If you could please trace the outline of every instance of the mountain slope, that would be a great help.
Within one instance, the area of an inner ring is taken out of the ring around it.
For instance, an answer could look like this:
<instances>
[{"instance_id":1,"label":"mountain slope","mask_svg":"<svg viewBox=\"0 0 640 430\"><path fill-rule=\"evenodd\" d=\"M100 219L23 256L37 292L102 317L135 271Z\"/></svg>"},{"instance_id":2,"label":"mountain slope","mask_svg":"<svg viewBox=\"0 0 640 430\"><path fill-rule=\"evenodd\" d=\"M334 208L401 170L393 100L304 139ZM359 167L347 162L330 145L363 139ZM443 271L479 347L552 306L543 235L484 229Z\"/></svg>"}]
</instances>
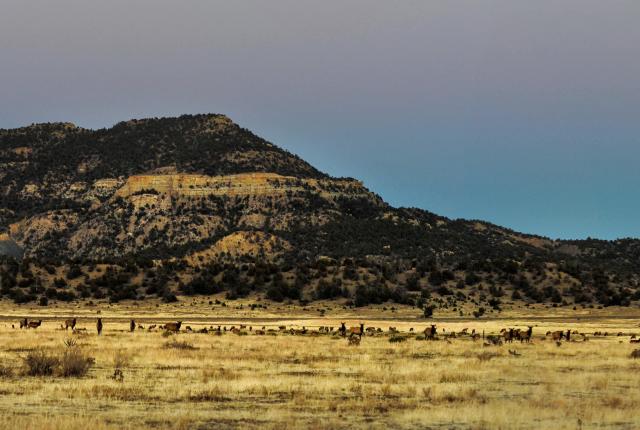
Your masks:
<instances>
[{"instance_id":1,"label":"mountain slope","mask_svg":"<svg viewBox=\"0 0 640 430\"><path fill-rule=\"evenodd\" d=\"M174 118L131 120L103 130L86 130L67 123L40 124L13 130L0 130L0 234L4 234L0 253L9 254L3 265L4 280L0 292L18 301L72 299L78 297L140 298L154 294L172 300L175 293L191 294L229 291L231 297L256 291L276 300L343 297L356 305L391 300L423 306L458 306L459 301L498 309L507 298L519 302L630 304L639 298L640 241L556 241L519 233L479 221L450 220L416 208L392 208L356 180L330 177L291 154L243 129L223 115L197 115ZM19 263L21 250L27 259Z\"/></svg>"}]
</instances>

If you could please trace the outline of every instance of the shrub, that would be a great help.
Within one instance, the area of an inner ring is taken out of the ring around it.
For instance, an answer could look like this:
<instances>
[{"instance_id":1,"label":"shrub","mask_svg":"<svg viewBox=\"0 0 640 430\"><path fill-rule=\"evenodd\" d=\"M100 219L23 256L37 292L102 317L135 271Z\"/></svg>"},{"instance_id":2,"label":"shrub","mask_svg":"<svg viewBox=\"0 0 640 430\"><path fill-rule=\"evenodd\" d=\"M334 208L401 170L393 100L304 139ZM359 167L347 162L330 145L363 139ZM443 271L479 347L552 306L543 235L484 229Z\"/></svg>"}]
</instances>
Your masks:
<instances>
[{"instance_id":1,"label":"shrub","mask_svg":"<svg viewBox=\"0 0 640 430\"><path fill-rule=\"evenodd\" d=\"M132 358L130 354L125 350L119 349L114 353L113 360L113 365L115 369L122 369L129 366L131 362Z\"/></svg>"},{"instance_id":2,"label":"shrub","mask_svg":"<svg viewBox=\"0 0 640 430\"><path fill-rule=\"evenodd\" d=\"M41 349L30 351L24 359L25 368L25 374L31 376L48 376L52 375L59 364L59 359L52 355L50 355L45 351Z\"/></svg>"},{"instance_id":3,"label":"shrub","mask_svg":"<svg viewBox=\"0 0 640 430\"><path fill-rule=\"evenodd\" d=\"M193 346L194 345L186 341L178 341L174 339L173 340L166 343L165 343L164 347L168 349L194 350L198 349L197 348Z\"/></svg>"},{"instance_id":4,"label":"shrub","mask_svg":"<svg viewBox=\"0 0 640 430\"><path fill-rule=\"evenodd\" d=\"M392 343L398 343L406 341L408 339L404 336L396 335L389 337L389 342Z\"/></svg>"},{"instance_id":5,"label":"shrub","mask_svg":"<svg viewBox=\"0 0 640 430\"><path fill-rule=\"evenodd\" d=\"M86 375L91 366L94 362L94 359L85 354L78 346L72 346L65 350L59 362L60 366L60 375L64 377L81 377Z\"/></svg>"},{"instance_id":6,"label":"shrub","mask_svg":"<svg viewBox=\"0 0 640 430\"><path fill-rule=\"evenodd\" d=\"M5 365L0 365L0 378L9 378L13 376L13 370L11 367L3 366Z\"/></svg>"},{"instance_id":7,"label":"shrub","mask_svg":"<svg viewBox=\"0 0 640 430\"><path fill-rule=\"evenodd\" d=\"M433 312L435 308L435 306L433 305L427 305L429 306L424 306L423 309L424 318L430 318L433 316Z\"/></svg>"}]
</instances>

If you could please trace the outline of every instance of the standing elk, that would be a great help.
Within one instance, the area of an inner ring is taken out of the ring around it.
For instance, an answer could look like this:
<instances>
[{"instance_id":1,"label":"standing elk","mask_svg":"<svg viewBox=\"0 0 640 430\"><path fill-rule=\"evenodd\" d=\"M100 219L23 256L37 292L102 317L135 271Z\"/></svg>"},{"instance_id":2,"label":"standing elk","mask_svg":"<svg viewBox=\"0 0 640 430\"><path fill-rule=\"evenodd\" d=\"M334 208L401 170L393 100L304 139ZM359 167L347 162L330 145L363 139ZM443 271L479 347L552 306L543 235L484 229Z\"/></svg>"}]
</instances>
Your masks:
<instances>
[{"instance_id":1,"label":"standing elk","mask_svg":"<svg viewBox=\"0 0 640 430\"><path fill-rule=\"evenodd\" d=\"M522 344L522 342L526 342L528 343L532 339L532 335L533 327L528 325L528 329L525 331L521 331L521 329L518 333L518 338Z\"/></svg>"},{"instance_id":2,"label":"standing elk","mask_svg":"<svg viewBox=\"0 0 640 430\"><path fill-rule=\"evenodd\" d=\"M561 341L564 336L564 332L561 330L557 330L559 331L555 331L547 334L551 334L553 340L557 342L560 341Z\"/></svg>"},{"instance_id":3,"label":"standing elk","mask_svg":"<svg viewBox=\"0 0 640 430\"><path fill-rule=\"evenodd\" d=\"M365 331L363 322L362 324L361 322L359 327L350 327L349 331L349 335L350 337L357 336L361 338Z\"/></svg>"},{"instance_id":4,"label":"standing elk","mask_svg":"<svg viewBox=\"0 0 640 430\"><path fill-rule=\"evenodd\" d=\"M65 320L65 327L64 325L65 330L68 330L68 328L75 329L75 328L77 321L75 317L74 318Z\"/></svg>"},{"instance_id":5,"label":"standing elk","mask_svg":"<svg viewBox=\"0 0 640 430\"><path fill-rule=\"evenodd\" d=\"M42 320L37 320L39 321L29 321L27 325L27 328L31 328L35 329L39 327L42 323Z\"/></svg>"},{"instance_id":6,"label":"standing elk","mask_svg":"<svg viewBox=\"0 0 640 430\"><path fill-rule=\"evenodd\" d=\"M132 319L130 322L130 332L134 332L136 328L136 324L135 320Z\"/></svg>"},{"instance_id":7,"label":"standing elk","mask_svg":"<svg viewBox=\"0 0 640 430\"><path fill-rule=\"evenodd\" d=\"M164 325L164 329L167 331L174 332L178 332L180 329L182 322L183 321L179 321L177 322L171 322L167 323Z\"/></svg>"},{"instance_id":8,"label":"standing elk","mask_svg":"<svg viewBox=\"0 0 640 430\"><path fill-rule=\"evenodd\" d=\"M433 325L432 323L431 327L427 327L424 331L425 339L432 340L434 340L437 335L437 330L436 325Z\"/></svg>"},{"instance_id":9,"label":"standing elk","mask_svg":"<svg viewBox=\"0 0 640 430\"><path fill-rule=\"evenodd\" d=\"M96 327L98 335L101 335L103 327L103 324L101 318L98 318L97 320Z\"/></svg>"},{"instance_id":10,"label":"standing elk","mask_svg":"<svg viewBox=\"0 0 640 430\"><path fill-rule=\"evenodd\" d=\"M340 335L344 337L346 336L346 330L347 332L346 326L344 322L341 322L341 325L339 329Z\"/></svg>"}]
</instances>

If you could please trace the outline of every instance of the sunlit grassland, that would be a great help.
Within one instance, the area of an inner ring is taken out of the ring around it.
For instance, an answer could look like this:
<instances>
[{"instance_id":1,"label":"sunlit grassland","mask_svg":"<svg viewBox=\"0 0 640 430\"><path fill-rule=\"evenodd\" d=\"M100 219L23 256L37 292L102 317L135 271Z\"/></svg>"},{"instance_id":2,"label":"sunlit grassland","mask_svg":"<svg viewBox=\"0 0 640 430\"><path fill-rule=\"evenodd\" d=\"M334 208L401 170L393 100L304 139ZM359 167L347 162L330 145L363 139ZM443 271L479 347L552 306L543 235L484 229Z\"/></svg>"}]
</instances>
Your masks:
<instances>
[{"instance_id":1,"label":"sunlit grassland","mask_svg":"<svg viewBox=\"0 0 640 430\"><path fill-rule=\"evenodd\" d=\"M538 319L433 321L438 327L438 341L419 340L418 333L432 321L420 320L366 320L355 314L348 318L284 318L277 320L218 321L214 315L207 321L181 314L181 319L195 330L210 326L247 324L246 335L185 333L165 337L161 331L138 330L130 334L124 311L115 319L106 318L102 337L95 333L95 315L81 317L77 326L88 330L85 334L75 334L60 329L61 320L48 319L36 330L18 330L16 318L0 321L0 402L0 428L100 429L109 428L379 428L541 429L640 428L640 361L629 358L630 352L640 345L629 344L630 334L639 333L638 320L614 318L547 320ZM64 339L75 337L78 347L96 360L86 377L76 378L23 376L23 356L40 347L53 354L66 348ZM277 331L279 325L306 327L314 331L319 326L337 327L342 320L353 326L360 321L383 329L385 333L364 337L360 346L349 346L347 340L335 335L318 334L294 335ZM534 340L529 344L516 343L485 347L482 339L474 341L468 336L447 339L444 335L467 328L486 335L499 332L501 327L534 326ZM588 333L588 341L563 342L560 346L544 336L547 331L563 329ZM398 327L407 338L404 342L389 342L388 326ZM138 321L146 327L172 319L148 317ZM194 348L170 348L173 339ZM122 368L123 381L112 378L116 367ZM264 326L277 330L263 335L254 334ZM594 331L608 332L608 336L591 336Z\"/></svg>"}]
</instances>

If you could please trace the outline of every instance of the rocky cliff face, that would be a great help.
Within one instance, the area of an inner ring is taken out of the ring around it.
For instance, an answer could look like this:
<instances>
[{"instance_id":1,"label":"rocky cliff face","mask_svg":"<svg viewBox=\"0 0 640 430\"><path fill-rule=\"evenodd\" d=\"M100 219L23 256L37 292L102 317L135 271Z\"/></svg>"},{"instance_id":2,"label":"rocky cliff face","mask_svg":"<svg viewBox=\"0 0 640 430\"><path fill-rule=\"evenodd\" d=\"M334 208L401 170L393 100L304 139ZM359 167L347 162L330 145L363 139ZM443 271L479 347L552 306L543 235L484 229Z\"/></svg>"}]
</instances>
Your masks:
<instances>
[{"instance_id":1,"label":"rocky cliff face","mask_svg":"<svg viewBox=\"0 0 640 430\"><path fill-rule=\"evenodd\" d=\"M227 117L219 115L202 115L168 119L127 121L107 130L89 131L67 124L35 125L21 129L0 131L0 158L3 174L0 184L5 203L2 213L3 229L28 257L90 259L117 258L148 251L161 258L179 255L204 247L237 230L248 229L290 230L293 225L321 225L339 217L344 200L364 200L381 208L385 204L356 180L330 178L293 155L276 147L234 124Z\"/></svg>"}]
</instances>

